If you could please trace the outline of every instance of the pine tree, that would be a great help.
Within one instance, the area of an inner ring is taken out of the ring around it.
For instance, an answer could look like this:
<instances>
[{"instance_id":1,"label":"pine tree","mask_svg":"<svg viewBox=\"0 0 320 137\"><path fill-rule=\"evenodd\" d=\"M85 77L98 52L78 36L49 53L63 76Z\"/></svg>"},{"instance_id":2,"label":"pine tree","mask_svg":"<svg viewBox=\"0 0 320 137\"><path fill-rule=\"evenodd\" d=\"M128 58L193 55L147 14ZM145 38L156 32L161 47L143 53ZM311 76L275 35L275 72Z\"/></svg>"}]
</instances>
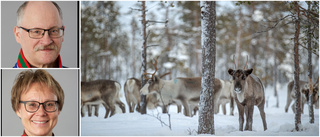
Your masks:
<instances>
[{"instance_id":1,"label":"pine tree","mask_svg":"<svg viewBox=\"0 0 320 137\"><path fill-rule=\"evenodd\" d=\"M143 43L141 51L141 59L142 63L141 72L141 88L145 85L146 81L143 74L146 73L146 55L147 57L146 52L147 41L146 24L146 10L145 1L141 1L142 3L142 21L142 25L143 39ZM140 110L141 114L146 114L146 95L143 95L141 94Z\"/></svg>"},{"instance_id":2,"label":"pine tree","mask_svg":"<svg viewBox=\"0 0 320 137\"><path fill-rule=\"evenodd\" d=\"M300 130L301 120L301 109L300 105L301 103L299 81L299 71L300 73L299 64L299 42L300 24L300 15L299 6L298 2L295 2L293 3L296 11L295 28L294 46L294 66L295 70L294 77L294 82L295 100L296 100L295 103L296 114L295 115L295 127L296 131L298 131Z\"/></svg>"},{"instance_id":3,"label":"pine tree","mask_svg":"<svg viewBox=\"0 0 320 137\"><path fill-rule=\"evenodd\" d=\"M215 63L216 49L215 45L216 37L215 28L216 16L215 1L201 1L201 25L202 31L201 36L202 42L201 40L202 50L202 72L201 87L200 104L199 119L198 134L215 134L214 123L214 90L215 68Z\"/></svg>"},{"instance_id":4,"label":"pine tree","mask_svg":"<svg viewBox=\"0 0 320 137\"><path fill-rule=\"evenodd\" d=\"M312 98L313 93L313 89L312 74L312 50L311 46L312 42L311 39L312 35L311 28L311 23L309 18L308 20L307 33L307 37L308 53L308 73L310 89L309 90L309 97L306 97L310 99L308 100L309 112L309 121L310 123L314 123L314 119L313 102L313 96ZM311 7L310 9L311 4L312 3L308 2L308 12L309 10L308 14L310 14L310 13Z\"/></svg>"}]
</instances>

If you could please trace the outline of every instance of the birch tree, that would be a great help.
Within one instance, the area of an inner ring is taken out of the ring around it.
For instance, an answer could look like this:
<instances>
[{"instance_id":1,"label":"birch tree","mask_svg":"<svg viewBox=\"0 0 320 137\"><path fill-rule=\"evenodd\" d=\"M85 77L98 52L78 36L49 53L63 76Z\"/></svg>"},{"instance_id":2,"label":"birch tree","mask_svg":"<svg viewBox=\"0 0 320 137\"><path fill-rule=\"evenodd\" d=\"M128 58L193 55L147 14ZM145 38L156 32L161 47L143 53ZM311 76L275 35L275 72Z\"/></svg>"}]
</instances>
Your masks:
<instances>
[{"instance_id":1,"label":"birch tree","mask_svg":"<svg viewBox=\"0 0 320 137\"><path fill-rule=\"evenodd\" d=\"M198 134L215 134L214 123L214 90L215 68L215 63L216 49L215 44L216 40L215 29L216 15L216 11L215 7L216 5L215 1L201 1L200 8L201 6L201 27L202 31L201 35L202 55L202 72L201 87L200 104L199 119Z\"/></svg>"}]
</instances>

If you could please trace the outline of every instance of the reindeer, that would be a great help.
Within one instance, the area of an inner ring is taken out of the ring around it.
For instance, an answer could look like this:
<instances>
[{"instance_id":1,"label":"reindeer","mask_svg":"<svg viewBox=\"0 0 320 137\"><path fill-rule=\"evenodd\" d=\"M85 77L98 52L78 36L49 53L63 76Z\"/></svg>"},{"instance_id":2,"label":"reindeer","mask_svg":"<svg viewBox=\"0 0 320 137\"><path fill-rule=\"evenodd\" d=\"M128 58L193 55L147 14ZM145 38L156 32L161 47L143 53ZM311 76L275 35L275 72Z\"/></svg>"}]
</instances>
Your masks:
<instances>
[{"instance_id":1,"label":"reindeer","mask_svg":"<svg viewBox=\"0 0 320 137\"><path fill-rule=\"evenodd\" d=\"M304 113L304 105L309 99L309 83L305 81L301 81L301 79L298 84L299 84L300 89L299 90L300 93L302 93L300 97L301 98L301 102L300 106L301 110L301 113ZM292 100L295 100L294 83L294 81L292 81L288 83L287 90L287 102L285 107L285 111L287 114L288 110L288 109L291 104ZM319 95L318 90L319 88L318 79L314 86L312 94L313 100L313 105L314 103L317 109L319 106L319 99L318 101ZM295 110L295 105L292 105L291 107L293 112L296 113Z\"/></svg>"},{"instance_id":2,"label":"reindeer","mask_svg":"<svg viewBox=\"0 0 320 137\"><path fill-rule=\"evenodd\" d=\"M141 99L140 94L141 85L141 81L135 78L129 78L125 83L124 87L124 91L126 99L127 105L128 103L130 113L133 113L134 111L135 106L137 106L136 109L136 111L140 112L140 104L139 104Z\"/></svg>"},{"instance_id":3,"label":"reindeer","mask_svg":"<svg viewBox=\"0 0 320 137\"><path fill-rule=\"evenodd\" d=\"M221 104L222 106L222 110L224 115L226 115L226 104L229 103L230 103L230 115L235 115L233 114L234 108L234 96L232 84L230 81L225 80L221 80L223 86L222 87L221 94L218 102L218 106L219 107L215 108L215 114L219 113L219 109Z\"/></svg>"},{"instance_id":4,"label":"reindeer","mask_svg":"<svg viewBox=\"0 0 320 137\"><path fill-rule=\"evenodd\" d=\"M152 75L152 76L140 91L143 95L151 94L155 92L159 94L162 98L164 103L165 102L170 102L174 101L178 104L182 104L184 108L184 112L186 116L191 116L190 101L196 100L200 100L201 84L201 77L185 78L178 78L170 80L165 80L161 79L156 76L154 76L157 70L157 62L155 59L155 63L153 63L154 68L155 66L155 71ZM214 95L215 105L216 107L221 91L221 82L219 79L215 79L215 87L214 91L215 91ZM145 75L147 74L151 74L149 73L145 73Z\"/></svg>"},{"instance_id":5,"label":"reindeer","mask_svg":"<svg viewBox=\"0 0 320 137\"><path fill-rule=\"evenodd\" d=\"M85 105L90 104L103 104L106 110L106 113L104 118L107 118L109 114L109 111L111 111L110 117L114 115L115 113L115 104L119 105L119 106L122 110L123 113L125 113L125 105L119 100L121 86L118 82L110 80L94 80L96 81L85 82L81 82L81 107L82 105L81 111L81 115L84 116L84 114L83 110Z\"/></svg>"},{"instance_id":6,"label":"reindeer","mask_svg":"<svg viewBox=\"0 0 320 137\"><path fill-rule=\"evenodd\" d=\"M260 79L256 76L252 74L253 70L254 69L249 69L245 70L247 63L246 61L246 63L244 69L237 69L237 68L233 55L233 59L235 66L235 70L231 69L228 70L228 73L232 76L233 80L232 81L234 89L235 96L235 100L238 108L239 114L239 130L243 132L244 116L244 112L246 116L246 123L245 130L253 131L252 130L252 125L253 117L254 105L256 105L259 109L263 124L264 130L267 130L267 126L264 109L265 101L264 87ZM247 61L248 61L248 55L247 57Z\"/></svg>"},{"instance_id":7,"label":"reindeer","mask_svg":"<svg viewBox=\"0 0 320 137\"><path fill-rule=\"evenodd\" d=\"M305 96L307 100L306 102L309 102L309 96L310 92L308 91L312 90L312 93L311 91L313 100L312 104L314 104L316 109L319 109L319 85L318 81L319 83L319 77L317 81L317 83L316 81L310 90L309 83L308 86L306 88L302 89L302 92ZM310 82L311 84L311 81Z\"/></svg>"}]
</instances>

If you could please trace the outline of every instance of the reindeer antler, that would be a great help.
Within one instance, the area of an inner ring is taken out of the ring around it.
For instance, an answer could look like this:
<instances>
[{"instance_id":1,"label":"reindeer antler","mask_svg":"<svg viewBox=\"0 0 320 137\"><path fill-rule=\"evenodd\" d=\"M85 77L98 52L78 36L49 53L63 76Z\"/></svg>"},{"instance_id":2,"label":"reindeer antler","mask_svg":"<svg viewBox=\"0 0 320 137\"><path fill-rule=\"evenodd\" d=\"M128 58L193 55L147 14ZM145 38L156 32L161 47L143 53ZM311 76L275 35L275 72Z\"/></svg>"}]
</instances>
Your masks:
<instances>
[{"instance_id":1,"label":"reindeer antler","mask_svg":"<svg viewBox=\"0 0 320 137\"><path fill-rule=\"evenodd\" d=\"M155 63L152 63L155 69L155 72L153 73L148 73L146 72L142 75L144 75L146 80L148 79L152 79L156 73L158 69L157 66L157 61L159 57L159 56L155 59L153 59ZM152 75L151 78L147 78L146 76L147 74Z\"/></svg>"},{"instance_id":2,"label":"reindeer antler","mask_svg":"<svg viewBox=\"0 0 320 137\"><path fill-rule=\"evenodd\" d=\"M171 72L168 72L164 74L159 77L161 78L167 75L171 74Z\"/></svg>"},{"instance_id":3,"label":"reindeer antler","mask_svg":"<svg viewBox=\"0 0 320 137\"><path fill-rule=\"evenodd\" d=\"M235 70L237 70L237 68L236 64L235 59L234 60L235 55L233 55L233 59L235 67Z\"/></svg>"},{"instance_id":4,"label":"reindeer antler","mask_svg":"<svg viewBox=\"0 0 320 137\"><path fill-rule=\"evenodd\" d=\"M247 57L247 61L246 62L243 70L245 70L245 69L247 66L248 58L248 54Z\"/></svg>"}]
</instances>

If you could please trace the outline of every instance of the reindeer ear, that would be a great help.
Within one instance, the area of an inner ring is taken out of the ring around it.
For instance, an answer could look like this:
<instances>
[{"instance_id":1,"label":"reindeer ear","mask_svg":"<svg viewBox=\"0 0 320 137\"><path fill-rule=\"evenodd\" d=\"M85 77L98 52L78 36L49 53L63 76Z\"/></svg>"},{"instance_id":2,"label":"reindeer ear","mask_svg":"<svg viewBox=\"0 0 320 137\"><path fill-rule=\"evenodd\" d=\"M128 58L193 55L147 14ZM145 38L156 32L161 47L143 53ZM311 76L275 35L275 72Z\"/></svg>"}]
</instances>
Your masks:
<instances>
[{"instance_id":1,"label":"reindeer ear","mask_svg":"<svg viewBox=\"0 0 320 137\"><path fill-rule=\"evenodd\" d=\"M253 71L253 69L248 69L244 71L244 72L246 76L250 75Z\"/></svg>"},{"instance_id":2,"label":"reindeer ear","mask_svg":"<svg viewBox=\"0 0 320 137\"><path fill-rule=\"evenodd\" d=\"M228 73L231 75L233 75L234 71L233 69L228 69Z\"/></svg>"}]
</instances>

